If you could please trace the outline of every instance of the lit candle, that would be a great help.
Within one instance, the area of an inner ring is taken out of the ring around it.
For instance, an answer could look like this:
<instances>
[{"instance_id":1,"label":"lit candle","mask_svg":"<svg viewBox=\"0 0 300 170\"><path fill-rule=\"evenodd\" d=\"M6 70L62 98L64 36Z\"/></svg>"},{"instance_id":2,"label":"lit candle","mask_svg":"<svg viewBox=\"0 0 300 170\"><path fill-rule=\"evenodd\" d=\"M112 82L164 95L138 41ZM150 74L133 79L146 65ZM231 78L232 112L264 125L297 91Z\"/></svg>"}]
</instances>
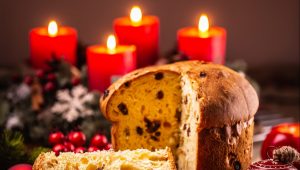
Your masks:
<instances>
[{"instance_id":1,"label":"lit candle","mask_svg":"<svg viewBox=\"0 0 300 170\"><path fill-rule=\"evenodd\" d=\"M102 45L97 45L91 46L87 48L87 58L88 80L89 90L98 90L103 92L109 85L121 76L127 73L136 69L136 50L135 46L131 45L130 46L124 45L116 45L116 39L114 35L110 35L107 39L106 46Z\"/></svg>"},{"instance_id":2,"label":"lit candle","mask_svg":"<svg viewBox=\"0 0 300 170\"><path fill-rule=\"evenodd\" d=\"M37 68L41 68L43 69L48 68L47 62L51 60L53 56L58 58L62 58L66 61L76 66L76 61L77 39L77 32L74 28L68 27L58 27L56 21L50 21L48 27L40 27L32 29L29 34L30 54L30 61L33 67Z\"/></svg>"},{"instance_id":3,"label":"lit candle","mask_svg":"<svg viewBox=\"0 0 300 170\"><path fill-rule=\"evenodd\" d=\"M114 29L117 36L120 44L129 45L135 45L137 49L137 65L139 68L154 64L158 60L159 32L159 19L155 16L143 16L142 12L140 8L135 5L130 12L130 16L118 18L114 20Z\"/></svg>"},{"instance_id":4,"label":"lit candle","mask_svg":"<svg viewBox=\"0 0 300 170\"><path fill-rule=\"evenodd\" d=\"M189 57L189 59L196 60L201 60L215 63L220 64L224 64L225 60L226 42L226 30L221 27L210 27L208 17L202 14L199 20L198 27L187 27L179 30L177 34L178 44L178 50Z\"/></svg>"}]
</instances>

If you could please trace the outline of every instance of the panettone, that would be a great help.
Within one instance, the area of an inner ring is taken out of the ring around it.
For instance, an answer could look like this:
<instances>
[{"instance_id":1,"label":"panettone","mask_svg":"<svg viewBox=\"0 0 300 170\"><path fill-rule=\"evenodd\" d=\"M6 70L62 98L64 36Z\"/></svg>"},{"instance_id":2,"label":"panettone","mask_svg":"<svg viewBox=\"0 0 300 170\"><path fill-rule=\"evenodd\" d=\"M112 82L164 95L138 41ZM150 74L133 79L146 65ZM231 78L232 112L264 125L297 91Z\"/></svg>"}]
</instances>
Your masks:
<instances>
[{"instance_id":1,"label":"panettone","mask_svg":"<svg viewBox=\"0 0 300 170\"><path fill-rule=\"evenodd\" d=\"M127 170L174 170L176 169L173 157L171 152L169 148L165 148L167 149L162 149L151 152L151 151L145 149L131 150L133 151L127 150L115 152L111 150L109 151L102 151L82 153L65 152L60 154L59 156L55 156L55 152L49 152L40 154L36 160L33 166L33 170L120 170L118 169Z\"/></svg>"},{"instance_id":2,"label":"panettone","mask_svg":"<svg viewBox=\"0 0 300 170\"><path fill-rule=\"evenodd\" d=\"M187 61L168 65L149 67L137 70L124 76L108 88L104 93L100 101L101 109L107 119L113 122L112 131L112 143L114 148L118 150L145 148L150 149L163 148L167 146L171 147L177 158L177 165L179 169L245 169L250 165L252 153L253 119L255 113L258 107L258 98L254 89L244 77L232 70L224 66L206 63L198 61Z\"/></svg>"}]
</instances>

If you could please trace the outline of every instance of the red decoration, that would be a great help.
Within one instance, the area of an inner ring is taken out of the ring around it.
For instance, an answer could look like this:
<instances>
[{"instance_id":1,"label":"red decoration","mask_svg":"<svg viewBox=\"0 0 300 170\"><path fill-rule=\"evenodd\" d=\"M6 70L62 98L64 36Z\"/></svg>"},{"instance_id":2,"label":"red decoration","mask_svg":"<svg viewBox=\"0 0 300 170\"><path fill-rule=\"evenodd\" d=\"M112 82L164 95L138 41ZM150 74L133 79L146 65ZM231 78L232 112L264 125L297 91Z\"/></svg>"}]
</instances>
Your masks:
<instances>
[{"instance_id":1,"label":"red decoration","mask_svg":"<svg viewBox=\"0 0 300 170\"><path fill-rule=\"evenodd\" d=\"M75 146L70 142L64 142L64 146L65 146L67 151L74 151L75 150Z\"/></svg>"},{"instance_id":2,"label":"red decoration","mask_svg":"<svg viewBox=\"0 0 300 170\"><path fill-rule=\"evenodd\" d=\"M48 82L44 85L44 89L46 92L50 92L54 90L55 90L55 84L52 82Z\"/></svg>"},{"instance_id":3,"label":"red decoration","mask_svg":"<svg viewBox=\"0 0 300 170\"><path fill-rule=\"evenodd\" d=\"M270 132L267 136L263 143L261 150L261 155L262 159L267 159L269 158L267 154L269 154L270 157L272 157L272 152L270 149L270 147L275 147L286 146L290 146L294 148L299 152L300 152L300 123L284 123L286 124L281 124L276 126L272 128Z\"/></svg>"},{"instance_id":4,"label":"red decoration","mask_svg":"<svg viewBox=\"0 0 300 170\"><path fill-rule=\"evenodd\" d=\"M55 133L51 133L49 136L48 141L51 145L60 144L63 142L64 138L64 134L61 132L53 132Z\"/></svg>"},{"instance_id":5,"label":"red decoration","mask_svg":"<svg viewBox=\"0 0 300 170\"><path fill-rule=\"evenodd\" d=\"M87 52L88 79L89 89L92 90L99 90L102 92L113 82L118 78L127 73L135 69L136 67L136 50L134 46L114 46L113 49L110 49L105 46L97 45L92 46L88 47Z\"/></svg>"},{"instance_id":6,"label":"red decoration","mask_svg":"<svg viewBox=\"0 0 300 170\"><path fill-rule=\"evenodd\" d=\"M60 152L66 152L67 150L67 148L62 144L56 144L52 149L53 152L55 152L55 155L58 156Z\"/></svg>"},{"instance_id":7,"label":"red decoration","mask_svg":"<svg viewBox=\"0 0 300 170\"><path fill-rule=\"evenodd\" d=\"M78 147L75 149L75 153L84 153L86 150L86 148L84 147Z\"/></svg>"},{"instance_id":8,"label":"red decoration","mask_svg":"<svg viewBox=\"0 0 300 170\"><path fill-rule=\"evenodd\" d=\"M92 152L100 150L98 147L90 146L87 151L90 152Z\"/></svg>"},{"instance_id":9,"label":"red decoration","mask_svg":"<svg viewBox=\"0 0 300 170\"><path fill-rule=\"evenodd\" d=\"M14 165L7 170L32 170L32 165L28 164L17 164L15 165Z\"/></svg>"},{"instance_id":10,"label":"red decoration","mask_svg":"<svg viewBox=\"0 0 300 170\"><path fill-rule=\"evenodd\" d=\"M81 81L81 79L76 77L74 77L71 79L71 83L73 87L74 86L78 85Z\"/></svg>"},{"instance_id":11,"label":"red decoration","mask_svg":"<svg viewBox=\"0 0 300 170\"><path fill-rule=\"evenodd\" d=\"M101 134L98 134L94 135L92 139L91 138L91 142L90 145L93 146L100 148L104 148L108 143L106 136Z\"/></svg>"},{"instance_id":12,"label":"red decoration","mask_svg":"<svg viewBox=\"0 0 300 170\"><path fill-rule=\"evenodd\" d=\"M56 80L56 75L53 73L49 73L47 76L47 80L49 81L53 81Z\"/></svg>"},{"instance_id":13,"label":"red decoration","mask_svg":"<svg viewBox=\"0 0 300 170\"><path fill-rule=\"evenodd\" d=\"M36 74L36 75L39 79L43 79L45 75L45 71L41 69L37 70L35 74Z\"/></svg>"},{"instance_id":14,"label":"red decoration","mask_svg":"<svg viewBox=\"0 0 300 170\"><path fill-rule=\"evenodd\" d=\"M77 37L77 32L74 28L68 27L58 27L58 30L51 35L47 27L38 27L40 28L35 28L31 30L29 35L30 53L30 60L33 67L38 68L44 68L42 69L48 68L46 62L51 60L51 57L54 55L65 60L70 63L74 65L76 64L76 59ZM49 26L50 28L50 23Z\"/></svg>"},{"instance_id":15,"label":"red decoration","mask_svg":"<svg viewBox=\"0 0 300 170\"><path fill-rule=\"evenodd\" d=\"M30 76L26 76L23 81L24 83L30 86L33 82L33 78Z\"/></svg>"},{"instance_id":16,"label":"red decoration","mask_svg":"<svg viewBox=\"0 0 300 170\"><path fill-rule=\"evenodd\" d=\"M55 146L51 149L56 153L54 154L59 155L60 152L68 152L83 153L87 150L88 152L91 152L99 150L108 150L112 147L111 146L110 142L109 144L107 138L105 135L99 134L94 135L92 139L91 140L90 147L87 149L82 146L86 143L86 138L85 134L80 131L73 131L67 134L67 139L65 138L63 133L61 132L55 132L50 134L48 139L50 144Z\"/></svg>"},{"instance_id":17,"label":"red decoration","mask_svg":"<svg viewBox=\"0 0 300 170\"><path fill-rule=\"evenodd\" d=\"M85 134L79 131L73 131L75 132L70 132L68 135L68 140L73 144L78 147L79 146L83 146L85 143L86 142L86 138Z\"/></svg>"},{"instance_id":18,"label":"red decoration","mask_svg":"<svg viewBox=\"0 0 300 170\"><path fill-rule=\"evenodd\" d=\"M272 170L297 170L294 166L290 164L286 164L278 162L275 162L275 161L271 159L266 159L268 160L264 160L253 163L248 169L251 170L267 170L265 169Z\"/></svg>"},{"instance_id":19,"label":"red decoration","mask_svg":"<svg viewBox=\"0 0 300 170\"><path fill-rule=\"evenodd\" d=\"M134 15L139 15L143 17L140 17L138 21L133 21L135 20L131 18L134 13L132 9L131 13L131 17L123 17L115 19L113 25L116 34L118 38L120 44L129 45L135 45L137 49L137 64L138 68L148 66L153 64L157 61L158 57L159 43L159 19L155 16L143 16L142 15L141 10L140 13Z\"/></svg>"},{"instance_id":20,"label":"red decoration","mask_svg":"<svg viewBox=\"0 0 300 170\"><path fill-rule=\"evenodd\" d=\"M104 147L104 150L109 150L113 147L112 146L110 143L108 144Z\"/></svg>"}]
</instances>

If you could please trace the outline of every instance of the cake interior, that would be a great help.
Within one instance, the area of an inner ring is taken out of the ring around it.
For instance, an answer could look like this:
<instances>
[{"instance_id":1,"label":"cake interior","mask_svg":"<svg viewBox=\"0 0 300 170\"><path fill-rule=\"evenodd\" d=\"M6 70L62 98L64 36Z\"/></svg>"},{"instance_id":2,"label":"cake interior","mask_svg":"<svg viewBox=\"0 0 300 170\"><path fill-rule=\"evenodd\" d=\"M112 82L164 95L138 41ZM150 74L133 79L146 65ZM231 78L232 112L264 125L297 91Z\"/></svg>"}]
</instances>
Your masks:
<instances>
[{"instance_id":1,"label":"cake interior","mask_svg":"<svg viewBox=\"0 0 300 170\"><path fill-rule=\"evenodd\" d=\"M193 85L196 85L197 82L191 82L187 75L182 77L181 86L182 84L182 115L181 119L182 119L180 126L180 141L178 149L177 148L178 169L197 169L197 161L198 145L197 147L198 141L198 129L197 129L200 119L199 113L200 113L198 100L201 100L201 98L199 99L196 92L193 92Z\"/></svg>"},{"instance_id":2,"label":"cake interior","mask_svg":"<svg viewBox=\"0 0 300 170\"><path fill-rule=\"evenodd\" d=\"M171 169L171 164L172 158L169 157L167 149L156 150L155 153L144 149L132 150L134 151L126 150L117 152L109 151L102 151L92 152L81 154L69 152L60 153L60 156L55 156L54 152L43 153L37 160L40 160L38 168L41 169L78 169L95 170L99 169L112 170L118 169L131 170L144 170L159 169L157 170Z\"/></svg>"},{"instance_id":3,"label":"cake interior","mask_svg":"<svg viewBox=\"0 0 300 170\"><path fill-rule=\"evenodd\" d=\"M132 81L124 83L114 94L108 104L108 111L110 118L114 124L112 128L113 141L115 148L120 150L129 149L134 149L143 148L153 150L156 148L164 148L168 146L174 151L178 147L179 141L179 128L182 109L181 107L182 93L180 81L181 77L178 73L170 71L161 71L155 72L148 73Z\"/></svg>"}]
</instances>

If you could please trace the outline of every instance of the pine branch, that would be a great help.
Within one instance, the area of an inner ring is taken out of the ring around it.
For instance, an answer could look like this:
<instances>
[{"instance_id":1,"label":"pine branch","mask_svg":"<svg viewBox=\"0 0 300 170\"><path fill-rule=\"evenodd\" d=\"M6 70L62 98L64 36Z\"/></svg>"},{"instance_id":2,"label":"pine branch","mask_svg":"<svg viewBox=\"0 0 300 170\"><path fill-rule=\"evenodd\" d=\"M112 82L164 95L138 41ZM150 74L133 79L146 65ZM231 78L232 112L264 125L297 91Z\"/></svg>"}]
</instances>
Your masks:
<instances>
[{"instance_id":1,"label":"pine branch","mask_svg":"<svg viewBox=\"0 0 300 170\"><path fill-rule=\"evenodd\" d=\"M25 150L26 148L24 144L24 139L21 133L19 132L13 132L5 130L3 131L1 131L0 138L0 164L4 166L4 169L8 168L8 167L17 163L24 162L26 162L26 154Z\"/></svg>"}]
</instances>

